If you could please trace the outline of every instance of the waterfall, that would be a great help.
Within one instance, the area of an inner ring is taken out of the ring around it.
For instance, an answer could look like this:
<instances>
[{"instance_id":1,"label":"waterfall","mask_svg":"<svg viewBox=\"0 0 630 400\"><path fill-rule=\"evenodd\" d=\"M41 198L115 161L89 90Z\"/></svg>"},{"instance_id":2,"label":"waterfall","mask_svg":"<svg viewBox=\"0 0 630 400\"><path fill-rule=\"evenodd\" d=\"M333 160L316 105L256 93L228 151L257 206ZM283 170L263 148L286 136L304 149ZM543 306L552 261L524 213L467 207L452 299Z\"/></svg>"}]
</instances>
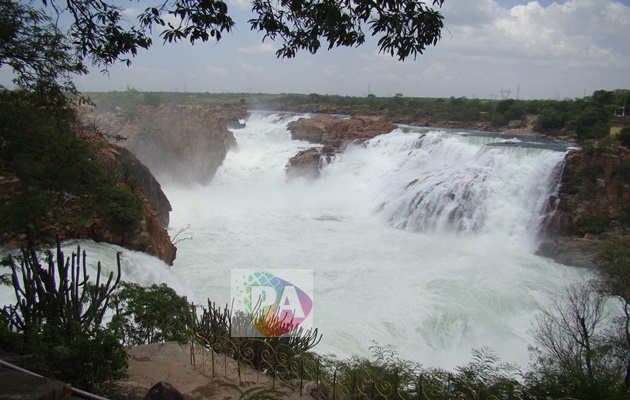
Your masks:
<instances>
[{"instance_id":1,"label":"waterfall","mask_svg":"<svg viewBox=\"0 0 630 400\"><path fill-rule=\"evenodd\" d=\"M527 366L530 323L550 295L587 276L586 270L560 265L532 253L549 196L555 192L565 150L556 144L474 132L404 127L360 144L352 144L321 169L321 177L314 182L286 179L284 169L288 159L301 150L318 145L291 139L286 124L297 117L253 113L245 128L234 130L239 150L229 153L211 185L190 188L164 181L163 186L173 205L172 230L190 224L193 240L180 243L174 269L181 272L198 301L209 298L221 304L230 303L230 269L312 269L314 274L313 323L325 336L315 351L343 356L369 355L372 341L392 346L399 354L430 366L451 367L468 361L471 349L489 345L505 360Z\"/></svg>"},{"instance_id":2,"label":"waterfall","mask_svg":"<svg viewBox=\"0 0 630 400\"><path fill-rule=\"evenodd\" d=\"M492 234L534 246L549 197L556 192L565 152L535 147L527 147L500 137L476 136L459 132L431 131L416 129L412 132L400 130L378 137L345 154L342 162L352 162L353 152L367 153L359 157L391 159L390 163L378 172L379 200L379 212L385 221L394 227L411 231L433 233L458 232L464 234ZM510 146L494 146L506 142L514 144Z\"/></svg>"}]
</instances>

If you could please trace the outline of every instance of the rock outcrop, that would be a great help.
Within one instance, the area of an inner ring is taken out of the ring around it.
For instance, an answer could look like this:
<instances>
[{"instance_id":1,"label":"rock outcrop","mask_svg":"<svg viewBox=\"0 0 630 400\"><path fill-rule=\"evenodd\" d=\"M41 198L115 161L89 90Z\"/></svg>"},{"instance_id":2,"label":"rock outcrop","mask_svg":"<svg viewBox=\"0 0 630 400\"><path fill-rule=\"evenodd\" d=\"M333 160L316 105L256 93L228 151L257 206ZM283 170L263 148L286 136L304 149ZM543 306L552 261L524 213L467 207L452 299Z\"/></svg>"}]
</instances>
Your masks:
<instances>
[{"instance_id":1,"label":"rock outcrop","mask_svg":"<svg viewBox=\"0 0 630 400\"><path fill-rule=\"evenodd\" d=\"M355 141L362 141L370 139L378 135L387 133L397 128L395 124L384 121L381 117L362 116L358 116L350 118L341 118L329 115L318 115L310 118L302 118L289 124L288 127L294 140L304 140L309 142L332 146L336 150L342 149L348 142Z\"/></svg>"},{"instance_id":2,"label":"rock outcrop","mask_svg":"<svg viewBox=\"0 0 630 400\"><path fill-rule=\"evenodd\" d=\"M119 171L121 180L132 183L132 188L139 196L143 203L142 218L138 226L131 230L127 229L122 229L104 221L97 216L88 223L80 227L65 226L58 229L61 239L80 238L115 244L132 250L141 251L154 256L172 266L176 253L176 248L172 242L166 230L168 226L171 206L159 183L151 173L129 150L108 142L100 135L84 131L81 135L82 139L96 147L110 169Z\"/></svg>"},{"instance_id":3,"label":"rock outcrop","mask_svg":"<svg viewBox=\"0 0 630 400\"><path fill-rule=\"evenodd\" d=\"M397 125L384 121L378 117L371 117L365 116L349 118L341 118L329 115L318 115L311 118L302 118L296 121L289 123L288 127L294 140L302 140L325 145L321 148L310 148L301 151L289 160L286 166L286 174L289 179L300 177L308 179L315 179L319 178L322 161L329 163L336 153L341 152L349 142L364 141L396 129Z\"/></svg>"},{"instance_id":4,"label":"rock outcrop","mask_svg":"<svg viewBox=\"0 0 630 400\"><path fill-rule=\"evenodd\" d=\"M595 265L593 261L597 246L604 238L612 236L618 237L630 234L630 152L623 146L614 146L607 148L598 147L572 151L567 154L558 199L550 199L550 203L558 203L557 211L544 223L544 235L549 238L541 243L538 253L566 264L590 267Z\"/></svg>"},{"instance_id":5,"label":"rock outcrop","mask_svg":"<svg viewBox=\"0 0 630 400\"><path fill-rule=\"evenodd\" d=\"M334 149L330 146L324 146L323 148L317 147L308 148L299 152L294 156L290 158L286 165L285 169L287 177L289 180L302 177L311 180L319 178L320 174L320 169L323 159L327 164L331 161L335 154Z\"/></svg>"},{"instance_id":6,"label":"rock outcrop","mask_svg":"<svg viewBox=\"0 0 630 400\"><path fill-rule=\"evenodd\" d=\"M224 159L228 150L236 145L235 139L228 126L240 126L238 120L248 113L244 105L224 105L212 107L207 106L166 104L157 108L147 107L140 107L132 117L126 119L123 115L110 113L98 116L96 122L98 128L108 135L127 138L120 144L128 149L157 176L168 175L180 182L199 183L206 185L210 182Z\"/></svg>"},{"instance_id":7,"label":"rock outcrop","mask_svg":"<svg viewBox=\"0 0 630 400\"><path fill-rule=\"evenodd\" d=\"M132 250L144 252L158 258L171 266L176 256L176 248L166 230L161 226L156 212L150 204L145 196L140 193L139 195L143 202L142 217L138 225L132 229L120 227L95 215L92 219L81 226L72 226L66 225L55 228L61 240L74 239L89 239L99 242L104 242L114 244Z\"/></svg>"},{"instance_id":8,"label":"rock outcrop","mask_svg":"<svg viewBox=\"0 0 630 400\"><path fill-rule=\"evenodd\" d=\"M41 221L43 238L53 239L57 235L61 240L74 239L87 239L114 244L133 250L144 252L159 258L171 266L175 258L176 249L166 230L169 220L170 204L157 181L146 167L129 151L119 146L111 144L99 135L84 131L78 137L93 146L102 157L103 165L113 177L118 186L126 186L142 200L141 220L131 228L120 225L99 215L90 201L75 195L44 190L43 194L53 198L63 198L62 202L47 211ZM0 200L6 204L16 200L25 192L32 193L40 189L28 187L11 171L0 171ZM25 231L13 232L4 232L0 240L3 246L14 247L26 241Z\"/></svg>"}]
</instances>

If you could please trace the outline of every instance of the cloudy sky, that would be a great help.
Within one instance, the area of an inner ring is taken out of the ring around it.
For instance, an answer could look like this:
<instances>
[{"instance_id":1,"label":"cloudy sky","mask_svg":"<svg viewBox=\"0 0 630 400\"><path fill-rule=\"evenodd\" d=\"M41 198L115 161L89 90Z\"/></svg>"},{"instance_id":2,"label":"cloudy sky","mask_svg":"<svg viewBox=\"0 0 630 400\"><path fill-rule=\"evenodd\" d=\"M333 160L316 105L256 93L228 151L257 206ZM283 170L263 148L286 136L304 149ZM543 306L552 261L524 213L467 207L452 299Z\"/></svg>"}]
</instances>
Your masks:
<instances>
[{"instance_id":1,"label":"cloudy sky","mask_svg":"<svg viewBox=\"0 0 630 400\"><path fill-rule=\"evenodd\" d=\"M143 91L289 93L312 93L363 96L369 92L379 96L390 96L398 92L409 97L438 97L499 98L503 95L521 99L582 97L600 89L630 88L630 0L541 0L528 2L524 0L446 0L442 9L446 28L441 41L416 59L403 62L378 53L375 39L358 48L338 48L331 51L322 50L315 55L304 52L292 59L278 60L274 54L280 44L269 41L262 43L262 35L250 31L246 22L250 14L248 0L228 0L230 11L237 24L237 29L217 43L198 43L193 46L187 43L161 45L159 38L151 49L139 53L130 68L120 65L113 67L107 77L97 70L77 81L82 91L124 90L128 85ZM141 0L129 4L138 9L145 7ZM132 17L137 10L130 7L128 14Z\"/></svg>"}]
</instances>

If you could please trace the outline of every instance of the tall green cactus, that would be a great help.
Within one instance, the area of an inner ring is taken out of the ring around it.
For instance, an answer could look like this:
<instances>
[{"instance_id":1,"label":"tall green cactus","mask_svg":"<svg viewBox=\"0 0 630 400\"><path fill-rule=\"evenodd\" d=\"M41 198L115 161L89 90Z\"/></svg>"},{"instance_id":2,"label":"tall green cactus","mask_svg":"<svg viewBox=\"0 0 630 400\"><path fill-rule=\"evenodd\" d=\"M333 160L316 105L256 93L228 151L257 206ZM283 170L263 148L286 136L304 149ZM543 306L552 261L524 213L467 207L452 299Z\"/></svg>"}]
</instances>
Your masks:
<instances>
[{"instance_id":1,"label":"tall green cactus","mask_svg":"<svg viewBox=\"0 0 630 400\"><path fill-rule=\"evenodd\" d=\"M117 274L110 273L106 282L101 282L101 265L98 261L95 280L91 282L87 270L86 253L77 245L77 252L66 258L57 240L56 256L49 250L46 255L46 266L43 267L33 242L29 240L27 246L22 248L20 258L9 257L9 264L12 271L12 283L17 301L14 305L5 306L0 312L9 320L10 328L18 333L23 333L26 340L41 332L44 326L61 336L65 343L71 343L78 332L88 332L100 326L109 303L110 296L120 281L121 273L120 253L117 257Z\"/></svg>"}]
</instances>

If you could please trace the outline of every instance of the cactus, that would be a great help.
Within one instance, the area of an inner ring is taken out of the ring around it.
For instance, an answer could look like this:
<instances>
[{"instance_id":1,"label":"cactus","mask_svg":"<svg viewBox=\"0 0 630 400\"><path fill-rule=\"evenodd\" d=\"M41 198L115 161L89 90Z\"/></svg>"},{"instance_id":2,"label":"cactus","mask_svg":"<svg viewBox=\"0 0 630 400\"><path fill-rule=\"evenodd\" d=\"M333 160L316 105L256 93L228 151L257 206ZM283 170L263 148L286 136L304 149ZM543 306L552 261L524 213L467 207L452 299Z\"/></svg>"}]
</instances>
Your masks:
<instances>
[{"instance_id":1,"label":"cactus","mask_svg":"<svg viewBox=\"0 0 630 400\"><path fill-rule=\"evenodd\" d=\"M106 282L101 282L101 263L98 263L95 281L91 282L87 270L86 253L77 245L77 252L66 258L57 239L56 256L49 250L45 256L47 265L43 267L33 241L29 240L26 246L21 248L21 258L8 257L9 265L12 271L11 280L17 301L14 305L5 306L0 312L9 322L10 330L23 334L26 340L40 333L44 326L52 329L61 336L65 343L71 343L78 332L90 332L93 328L100 327L112 293L120 281L121 273L120 253L117 257L117 274L110 273Z\"/></svg>"}]
</instances>

